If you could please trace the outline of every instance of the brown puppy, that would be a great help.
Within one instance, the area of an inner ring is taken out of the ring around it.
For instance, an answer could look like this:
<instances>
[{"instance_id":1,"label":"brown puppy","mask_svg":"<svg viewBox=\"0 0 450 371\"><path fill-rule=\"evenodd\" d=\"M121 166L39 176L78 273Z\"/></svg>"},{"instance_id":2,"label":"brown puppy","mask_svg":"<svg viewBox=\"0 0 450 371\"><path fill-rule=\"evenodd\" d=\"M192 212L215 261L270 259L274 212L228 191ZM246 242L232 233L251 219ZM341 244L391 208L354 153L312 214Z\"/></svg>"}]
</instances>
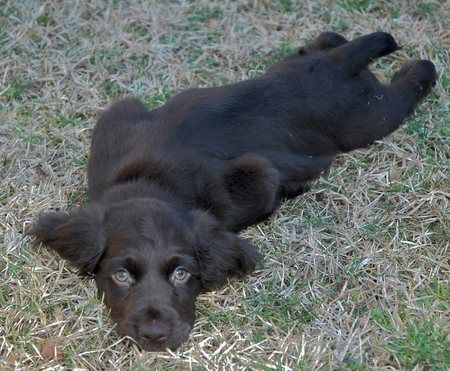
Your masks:
<instances>
[{"instance_id":1,"label":"brown puppy","mask_svg":"<svg viewBox=\"0 0 450 371\"><path fill-rule=\"evenodd\" d=\"M413 110L416 104L428 94L436 79L435 67L428 61L413 61L401 69L388 86L380 84L367 67L370 62L399 48L390 34L378 32L348 42L336 33L323 33L315 42L270 68L268 72L257 78L222 87L188 90L172 98L163 107L150 111L137 99L124 99L116 103L101 116L94 130L88 172L91 204L68 213L59 212L43 214L29 232L72 264L83 274L93 275L120 332L134 338L146 350L176 349L187 338L195 317L195 299L200 292L214 289L226 283L228 277L245 275L253 271L261 259L257 249L233 233L267 217L283 199L298 196L330 165L337 154L363 147L392 133Z\"/></svg>"}]
</instances>

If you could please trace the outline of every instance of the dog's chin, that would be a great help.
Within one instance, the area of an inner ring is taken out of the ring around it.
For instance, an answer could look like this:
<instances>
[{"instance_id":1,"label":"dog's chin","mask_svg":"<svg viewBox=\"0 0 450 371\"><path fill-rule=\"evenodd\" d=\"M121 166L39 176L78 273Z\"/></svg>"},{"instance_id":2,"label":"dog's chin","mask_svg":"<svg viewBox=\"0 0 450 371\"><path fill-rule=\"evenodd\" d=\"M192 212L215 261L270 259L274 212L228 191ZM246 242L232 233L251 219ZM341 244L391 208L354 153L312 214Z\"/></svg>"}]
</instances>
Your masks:
<instances>
[{"instance_id":1,"label":"dog's chin","mask_svg":"<svg viewBox=\"0 0 450 371\"><path fill-rule=\"evenodd\" d=\"M188 340L189 334L192 328L192 325L186 322L181 322L176 325L176 328L172 331L167 340L161 343L154 343L144 342L139 340L136 334L132 334L127 332L123 330L123 328L119 323L117 331L120 336L126 336L129 340L138 345L145 351L158 352L166 351L168 349L174 351L179 348L181 344Z\"/></svg>"},{"instance_id":2,"label":"dog's chin","mask_svg":"<svg viewBox=\"0 0 450 371\"><path fill-rule=\"evenodd\" d=\"M182 343L188 340L189 334L192 327L187 323L179 323L176 329L172 330L172 331L168 338L164 343L158 344L149 344L144 342L138 341L137 342L142 349L146 351L165 351L168 349L174 351L180 347Z\"/></svg>"}]
</instances>

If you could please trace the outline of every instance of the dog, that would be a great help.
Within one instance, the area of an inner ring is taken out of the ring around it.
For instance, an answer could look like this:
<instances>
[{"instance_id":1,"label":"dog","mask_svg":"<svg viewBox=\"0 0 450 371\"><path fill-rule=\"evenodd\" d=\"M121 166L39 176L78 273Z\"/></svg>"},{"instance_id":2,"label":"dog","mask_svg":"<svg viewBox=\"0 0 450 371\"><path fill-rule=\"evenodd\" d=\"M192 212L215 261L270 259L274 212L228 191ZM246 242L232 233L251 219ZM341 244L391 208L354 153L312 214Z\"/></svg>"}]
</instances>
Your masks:
<instances>
[{"instance_id":1,"label":"dog","mask_svg":"<svg viewBox=\"0 0 450 371\"><path fill-rule=\"evenodd\" d=\"M137 98L127 98L117 101L99 118L93 133L88 169L90 204L69 212L52 212L41 214L29 231L37 243L43 243L77 268L81 275L93 276L120 334L130 336L145 350L154 351L177 348L187 339L195 319L195 301L198 294L222 287L230 277L243 277L256 269L263 259L255 247L237 235L238 231L268 217L284 199L294 198L308 190L312 181L328 168L336 155L367 146L395 131L421 100L427 96L436 80L436 69L429 60L414 60L396 73L389 85L382 85L368 69L370 62L400 49L393 37L385 32L377 32L349 41L339 34L326 31L310 44L272 66L266 73L256 78L220 87L190 89L175 96L162 106L150 111Z\"/></svg>"}]
</instances>

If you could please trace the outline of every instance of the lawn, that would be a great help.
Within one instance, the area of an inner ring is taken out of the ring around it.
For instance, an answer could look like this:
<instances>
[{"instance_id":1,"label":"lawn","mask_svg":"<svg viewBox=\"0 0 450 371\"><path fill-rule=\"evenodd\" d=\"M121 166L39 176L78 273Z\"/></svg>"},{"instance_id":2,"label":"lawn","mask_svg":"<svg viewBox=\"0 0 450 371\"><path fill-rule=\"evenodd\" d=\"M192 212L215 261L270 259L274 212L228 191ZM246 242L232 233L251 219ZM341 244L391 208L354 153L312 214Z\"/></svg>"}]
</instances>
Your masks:
<instances>
[{"instance_id":1,"label":"lawn","mask_svg":"<svg viewBox=\"0 0 450 371\"><path fill-rule=\"evenodd\" d=\"M450 369L449 316L449 230L448 205L450 186L448 179L449 135L449 10L447 1L293 0L68 1L5 0L0 3L0 369L163 369L175 366L180 369L255 369L259 370L338 369ZM199 297L198 319L189 341L174 353L145 353L118 337L92 281L80 279L73 269L43 247L33 248L23 232L41 210L74 208L86 202L86 165L91 131L99 112L119 96L130 95L141 97L149 107L156 107L187 87L221 85L258 75L270 64L328 29L352 38L378 30L391 32L404 49L374 64L373 69L385 82L409 59L431 59L435 64L440 78L431 95L395 134L369 148L338 157L332 168L316 182L309 193L284 204L272 218L241 233L259 247L265 257L265 267L243 280L232 280L224 289Z\"/></svg>"}]
</instances>

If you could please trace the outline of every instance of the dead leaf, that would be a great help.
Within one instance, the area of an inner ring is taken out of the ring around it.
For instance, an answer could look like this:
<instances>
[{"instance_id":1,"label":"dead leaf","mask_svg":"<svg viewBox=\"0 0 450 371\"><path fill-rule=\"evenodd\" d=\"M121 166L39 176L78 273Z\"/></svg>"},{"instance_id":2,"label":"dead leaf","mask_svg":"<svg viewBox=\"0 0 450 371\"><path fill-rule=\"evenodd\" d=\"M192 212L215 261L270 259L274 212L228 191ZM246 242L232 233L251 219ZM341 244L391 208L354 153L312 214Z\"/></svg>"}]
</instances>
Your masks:
<instances>
[{"instance_id":1,"label":"dead leaf","mask_svg":"<svg viewBox=\"0 0 450 371\"><path fill-rule=\"evenodd\" d=\"M399 181L401 179L402 173L399 169L391 169L389 172L389 179L392 181Z\"/></svg>"},{"instance_id":2,"label":"dead leaf","mask_svg":"<svg viewBox=\"0 0 450 371\"><path fill-rule=\"evenodd\" d=\"M48 177L48 174L43 169L41 165L39 164L37 164L34 168L38 176L44 178L44 177Z\"/></svg>"},{"instance_id":3,"label":"dead leaf","mask_svg":"<svg viewBox=\"0 0 450 371\"><path fill-rule=\"evenodd\" d=\"M215 29L217 26L217 20L215 19L211 19L209 22L208 27L211 29Z\"/></svg>"},{"instance_id":4,"label":"dead leaf","mask_svg":"<svg viewBox=\"0 0 450 371\"><path fill-rule=\"evenodd\" d=\"M62 350L57 348L57 344L53 341L45 341L41 347L40 352L43 357L48 360L53 359L60 361L63 359L63 354Z\"/></svg>"}]
</instances>

